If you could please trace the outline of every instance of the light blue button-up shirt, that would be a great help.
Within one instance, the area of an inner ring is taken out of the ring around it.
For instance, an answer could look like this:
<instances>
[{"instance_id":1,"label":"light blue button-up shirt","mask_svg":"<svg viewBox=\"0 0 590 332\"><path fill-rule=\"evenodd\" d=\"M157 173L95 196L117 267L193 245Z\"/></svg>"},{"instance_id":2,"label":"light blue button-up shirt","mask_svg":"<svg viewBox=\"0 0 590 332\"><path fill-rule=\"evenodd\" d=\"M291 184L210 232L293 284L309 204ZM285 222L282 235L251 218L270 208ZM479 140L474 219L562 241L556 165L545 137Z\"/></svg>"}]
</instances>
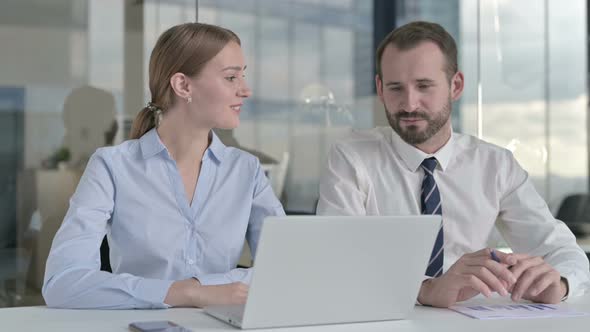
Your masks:
<instances>
[{"instance_id":1,"label":"light blue button-up shirt","mask_svg":"<svg viewBox=\"0 0 590 332\"><path fill-rule=\"evenodd\" d=\"M250 269L235 269L246 237L254 256L263 220L267 216L284 214L283 208L274 194L257 158L241 150L224 146L216 135L212 132L211 143L203 156L202 165L192 203L187 200L181 177L175 162L159 138L156 130L151 130L139 139L127 141L117 146L98 149L91 158L70 203L69 209L61 226L54 239L47 263L42 293L47 304L52 307L121 309L126 308L165 308L164 299L173 281L195 277L204 285L224 284L238 281L249 283ZM100 270L100 245L105 233L108 237L113 274Z\"/></svg>"}]
</instances>

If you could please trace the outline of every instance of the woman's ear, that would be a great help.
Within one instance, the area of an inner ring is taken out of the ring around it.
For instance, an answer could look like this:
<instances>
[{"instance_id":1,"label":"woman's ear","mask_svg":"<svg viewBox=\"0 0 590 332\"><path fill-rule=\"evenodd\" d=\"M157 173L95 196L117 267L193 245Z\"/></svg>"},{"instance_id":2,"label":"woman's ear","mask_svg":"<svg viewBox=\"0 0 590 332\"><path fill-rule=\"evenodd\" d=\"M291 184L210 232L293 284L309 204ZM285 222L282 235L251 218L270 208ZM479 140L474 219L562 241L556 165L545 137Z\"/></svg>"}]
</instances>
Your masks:
<instances>
[{"instance_id":1,"label":"woman's ear","mask_svg":"<svg viewBox=\"0 0 590 332\"><path fill-rule=\"evenodd\" d=\"M175 73L170 79L170 84L176 95L179 99L187 100L191 98L191 87L189 79L187 76L181 73Z\"/></svg>"}]
</instances>

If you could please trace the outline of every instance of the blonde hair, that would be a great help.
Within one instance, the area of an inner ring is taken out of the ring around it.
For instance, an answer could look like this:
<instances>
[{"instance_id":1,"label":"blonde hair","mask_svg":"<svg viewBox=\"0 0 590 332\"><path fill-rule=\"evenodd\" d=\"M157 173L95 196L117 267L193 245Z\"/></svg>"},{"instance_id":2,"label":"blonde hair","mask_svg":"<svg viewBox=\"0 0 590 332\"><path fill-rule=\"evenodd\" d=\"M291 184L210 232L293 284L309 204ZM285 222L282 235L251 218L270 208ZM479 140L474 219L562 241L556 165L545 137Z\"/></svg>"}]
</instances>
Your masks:
<instances>
[{"instance_id":1,"label":"blonde hair","mask_svg":"<svg viewBox=\"0 0 590 332\"><path fill-rule=\"evenodd\" d=\"M159 116L173 105L175 93L170 84L170 78L178 72L190 77L198 75L205 65L214 57L230 42L236 42L239 46L241 43L239 38L233 31L218 26L201 23L186 23L169 28L159 37L150 56L149 71L149 87L151 95L151 101L139 113L134 120L130 135L131 140L139 138L157 125Z\"/></svg>"}]
</instances>

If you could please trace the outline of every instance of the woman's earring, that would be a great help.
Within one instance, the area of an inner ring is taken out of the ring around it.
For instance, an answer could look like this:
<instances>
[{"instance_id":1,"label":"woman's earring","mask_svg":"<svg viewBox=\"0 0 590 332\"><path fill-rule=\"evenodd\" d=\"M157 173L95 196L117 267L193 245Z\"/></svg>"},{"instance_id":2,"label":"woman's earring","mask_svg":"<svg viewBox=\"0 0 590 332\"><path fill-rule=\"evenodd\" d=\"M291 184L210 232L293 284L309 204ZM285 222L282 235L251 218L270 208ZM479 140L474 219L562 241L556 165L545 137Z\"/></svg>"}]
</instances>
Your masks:
<instances>
[{"instance_id":1,"label":"woman's earring","mask_svg":"<svg viewBox=\"0 0 590 332\"><path fill-rule=\"evenodd\" d=\"M187 104L193 103L192 102L192 98L190 95L187 99Z\"/></svg>"}]
</instances>

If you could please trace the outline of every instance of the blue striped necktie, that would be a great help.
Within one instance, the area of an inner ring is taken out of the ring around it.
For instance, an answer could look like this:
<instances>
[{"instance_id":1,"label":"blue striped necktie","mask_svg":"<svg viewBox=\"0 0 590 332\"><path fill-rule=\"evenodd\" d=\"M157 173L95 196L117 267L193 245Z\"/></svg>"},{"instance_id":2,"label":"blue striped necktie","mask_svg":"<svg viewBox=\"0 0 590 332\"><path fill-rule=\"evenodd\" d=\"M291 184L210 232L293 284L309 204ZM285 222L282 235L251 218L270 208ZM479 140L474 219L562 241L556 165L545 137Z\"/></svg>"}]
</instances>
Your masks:
<instances>
[{"instance_id":1,"label":"blue striped necktie","mask_svg":"<svg viewBox=\"0 0 590 332\"><path fill-rule=\"evenodd\" d=\"M436 183L433 174L438 162L434 156L426 159L422 162L421 166L424 171L424 176L422 184L421 198L422 214L428 214L433 215L435 214L442 215L442 208L440 194ZM443 229L442 222L438 233L426 272L426 276L437 277L443 273L443 261L444 257L443 240Z\"/></svg>"}]
</instances>

